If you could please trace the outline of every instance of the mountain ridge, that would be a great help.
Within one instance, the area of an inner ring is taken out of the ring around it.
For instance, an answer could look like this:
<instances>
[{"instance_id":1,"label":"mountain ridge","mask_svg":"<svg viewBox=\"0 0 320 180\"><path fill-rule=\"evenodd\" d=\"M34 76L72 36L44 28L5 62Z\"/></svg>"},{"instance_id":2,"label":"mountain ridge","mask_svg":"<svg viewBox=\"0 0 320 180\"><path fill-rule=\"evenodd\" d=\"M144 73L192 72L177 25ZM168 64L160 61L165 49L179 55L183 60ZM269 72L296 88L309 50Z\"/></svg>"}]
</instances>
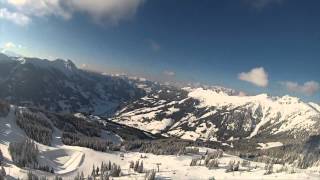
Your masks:
<instances>
[{"instance_id":1,"label":"mountain ridge","mask_svg":"<svg viewBox=\"0 0 320 180\"><path fill-rule=\"evenodd\" d=\"M86 112L96 114L109 114L116 110L118 106L124 102L129 101L141 96L145 93L133 84L121 78L112 77L99 74L78 69L74 63L70 60L64 60L58 59L54 61L45 60L37 58L29 58L23 57L17 58L11 57L1 54L0 58L1 64L0 71L0 98L9 101L13 104L43 108L51 111L66 112Z\"/></svg>"},{"instance_id":2,"label":"mountain ridge","mask_svg":"<svg viewBox=\"0 0 320 180\"><path fill-rule=\"evenodd\" d=\"M159 91L155 90L148 95L119 111L113 119L115 121L156 133L164 133L170 136L177 136L181 138L195 140L199 138L205 140L211 139L215 141L232 139L237 138L251 138L266 133L271 136L284 133L293 137L302 138L319 133L320 114L317 109L318 105L314 103L305 103L298 98L286 95L281 97L273 97L266 94L262 94L254 96L241 96L229 95L223 92L210 89L196 88L174 89L176 97L183 96L175 100L171 100L168 96L173 96L167 91L160 91L165 93L159 95ZM164 127L159 129L159 126Z\"/></svg>"}]
</instances>

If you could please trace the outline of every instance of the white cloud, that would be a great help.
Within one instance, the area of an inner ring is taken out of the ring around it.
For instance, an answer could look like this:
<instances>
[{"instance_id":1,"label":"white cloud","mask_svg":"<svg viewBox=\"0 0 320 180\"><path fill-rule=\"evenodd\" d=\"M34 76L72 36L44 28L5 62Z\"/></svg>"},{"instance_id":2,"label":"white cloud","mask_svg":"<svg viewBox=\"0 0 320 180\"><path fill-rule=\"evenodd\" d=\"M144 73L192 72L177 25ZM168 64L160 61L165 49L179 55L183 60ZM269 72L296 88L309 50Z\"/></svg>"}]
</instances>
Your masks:
<instances>
[{"instance_id":1,"label":"white cloud","mask_svg":"<svg viewBox=\"0 0 320 180\"><path fill-rule=\"evenodd\" d=\"M164 75L171 76L175 76L175 72L167 70L164 70L163 73Z\"/></svg>"},{"instance_id":2,"label":"white cloud","mask_svg":"<svg viewBox=\"0 0 320 180\"><path fill-rule=\"evenodd\" d=\"M15 44L11 42L6 42L8 43L5 43L4 47L7 49L14 48L17 46Z\"/></svg>"},{"instance_id":3,"label":"white cloud","mask_svg":"<svg viewBox=\"0 0 320 180\"><path fill-rule=\"evenodd\" d=\"M39 17L53 15L62 17L68 20L71 16L71 14L62 7L62 0L7 0L7 2L11 5L16 7L19 12L30 16L37 16Z\"/></svg>"},{"instance_id":4,"label":"white cloud","mask_svg":"<svg viewBox=\"0 0 320 180\"><path fill-rule=\"evenodd\" d=\"M257 86L262 87L266 87L268 84L268 74L264 69L263 67L257 67L259 68L254 68L248 72L243 72L239 74L238 75L238 79L249 82Z\"/></svg>"},{"instance_id":5,"label":"white cloud","mask_svg":"<svg viewBox=\"0 0 320 180\"><path fill-rule=\"evenodd\" d=\"M54 16L61 17L65 19L70 19L74 13L78 12L87 14L91 16L96 22L101 23L109 23L116 24L120 21L132 17L136 12L138 8L145 0L7 0L8 4L15 7L19 13L24 14L27 16L36 16L40 17L49 16Z\"/></svg>"},{"instance_id":6,"label":"white cloud","mask_svg":"<svg viewBox=\"0 0 320 180\"><path fill-rule=\"evenodd\" d=\"M18 25L24 26L30 23L31 21L31 19L27 16L22 13L16 12L12 12L5 8L1 8L0 11L0 19L4 19L12 22Z\"/></svg>"},{"instance_id":7,"label":"white cloud","mask_svg":"<svg viewBox=\"0 0 320 180\"><path fill-rule=\"evenodd\" d=\"M117 23L122 20L132 17L136 12L138 8L144 1L145 0L89 0L91 1L85 0L66 0L66 4L71 10L83 12L87 13L93 17L95 21L102 22L106 22Z\"/></svg>"},{"instance_id":8,"label":"white cloud","mask_svg":"<svg viewBox=\"0 0 320 180\"><path fill-rule=\"evenodd\" d=\"M288 91L299 93L302 93L308 95L312 95L316 93L320 88L320 84L318 82L314 81L308 81L303 84L300 85L300 84L296 82L287 81L285 82L281 82L282 85L286 87Z\"/></svg>"}]
</instances>

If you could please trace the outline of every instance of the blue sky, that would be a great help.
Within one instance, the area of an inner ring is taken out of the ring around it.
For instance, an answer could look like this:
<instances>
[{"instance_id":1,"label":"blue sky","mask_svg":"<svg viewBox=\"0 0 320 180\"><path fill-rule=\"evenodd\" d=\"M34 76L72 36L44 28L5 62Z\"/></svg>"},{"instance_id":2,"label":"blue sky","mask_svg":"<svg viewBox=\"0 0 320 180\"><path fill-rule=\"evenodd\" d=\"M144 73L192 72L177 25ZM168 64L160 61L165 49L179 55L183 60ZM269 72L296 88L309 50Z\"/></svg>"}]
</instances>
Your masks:
<instances>
[{"instance_id":1,"label":"blue sky","mask_svg":"<svg viewBox=\"0 0 320 180\"><path fill-rule=\"evenodd\" d=\"M52 59L59 57L72 60L80 66L110 72L121 72L140 75L156 79L184 82L198 82L211 85L220 85L243 91L250 94L265 93L273 95L281 95L288 94L300 97L308 101L320 102L319 88L320 76L320 2L316 0L303 1L299 0L231 0L218 1L206 0L197 1L191 0L89 0L0 0L0 46L4 49L13 51L28 56L34 56Z\"/></svg>"}]
</instances>

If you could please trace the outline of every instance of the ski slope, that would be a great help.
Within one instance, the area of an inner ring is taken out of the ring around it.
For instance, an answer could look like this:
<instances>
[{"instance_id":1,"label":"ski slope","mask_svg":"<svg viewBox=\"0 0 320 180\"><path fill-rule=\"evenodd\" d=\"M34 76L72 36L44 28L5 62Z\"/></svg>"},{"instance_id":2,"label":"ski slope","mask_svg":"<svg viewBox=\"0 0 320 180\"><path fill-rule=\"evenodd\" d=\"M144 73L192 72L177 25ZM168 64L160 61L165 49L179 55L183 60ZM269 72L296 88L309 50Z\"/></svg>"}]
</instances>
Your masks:
<instances>
[{"instance_id":1,"label":"ski slope","mask_svg":"<svg viewBox=\"0 0 320 180\"><path fill-rule=\"evenodd\" d=\"M223 158L219 159L220 163L219 168L214 170L210 170L203 166L189 166L192 159L201 155L207 150L214 151L213 149L200 148L201 153L197 155L188 155L178 156L143 154L146 158L140 159L142 153L134 152L130 152L124 153L124 158L120 157L121 152L113 152L109 153L99 152L87 148L63 145L61 141L62 132L56 129L54 130L52 147L38 144L40 152L40 163L47 164L54 168L56 174L66 179L72 179L79 172L84 172L85 175L91 174L93 164L99 167L102 161L106 162L110 161L118 164L122 167L123 176L115 179L144 179L144 174L138 174L128 169L130 161L143 160L144 166L146 170L157 169L156 163L160 163L160 172L157 173L157 178L162 179L176 179L180 180L208 179L211 177L218 179L260 180L275 179L320 179L319 169L312 171L296 169L296 173L292 174L284 173L276 173L269 175L263 175L265 171L264 168L265 164L252 162L251 165L257 167L248 173L244 167L240 167L240 172L229 173L225 173L225 168L230 160L243 161L238 157L225 154ZM19 168L12 163L8 148L9 143L21 141L27 137L23 131L16 125L14 113L16 107L12 106L9 115L5 118L0 118L0 147L6 160L5 170L10 177L25 179L28 169L23 169ZM46 172L34 171L37 175L45 175L52 179L54 176ZM274 167L279 169L280 165Z\"/></svg>"}]
</instances>

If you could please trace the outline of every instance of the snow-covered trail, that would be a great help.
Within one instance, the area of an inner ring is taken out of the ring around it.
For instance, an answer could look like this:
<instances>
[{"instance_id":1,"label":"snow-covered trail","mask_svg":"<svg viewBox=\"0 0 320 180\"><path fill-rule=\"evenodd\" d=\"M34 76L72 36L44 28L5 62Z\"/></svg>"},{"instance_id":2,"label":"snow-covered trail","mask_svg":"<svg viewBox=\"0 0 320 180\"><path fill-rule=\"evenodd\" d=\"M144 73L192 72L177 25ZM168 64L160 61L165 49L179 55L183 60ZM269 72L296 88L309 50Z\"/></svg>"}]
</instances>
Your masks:
<instances>
[{"instance_id":1,"label":"snow-covered trail","mask_svg":"<svg viewBox=\"0 0 320 180\"><path fill-rule=\"evenodd\" d=\"M27 137L23 131L16 125L15 120L15 107L11 105L10 110L10 111L7 117L0 117L0 148L2 152L5 159L6 166L4 166L5 169L7 173L10 177L21 177L21 175L27 173L27 171L19 168L20 167L15 166L12 162L11 156L8 150L8 147L10 143L15 142L19 142L27 138Z\"/></svg>"},{"instance_id":2,"label":"snow-covered trail","mask_svg":"<svg viewBox=\"0 0 320 180\"><path fill-rule=\"evenodd\" d=\"M64 145L62 142L62 132L52 125L52 127L54 127L54 130L52 136L52 140L51 147L43 146L45 145L39 145L44 147L41 148L41 150L46 149L42 152L43 158L43 162L48 164L55 169L55 174L56 174L64 176L71 174L76 171L77 171L79 166L82 164L85 157L85 155L81 150L81 149L78 150L71 146Z\"/></svg>"},{"instance_id":3,"label":"snow-covered trail","mask_svg":"<svg viewBox=\"0 0 320 180\"><path fill-rule=\"evenodd\" d=\"M77 150L73 150L74 148L63 145L61 141L61 137L62 133L55 128L53 135L53 146L51 147L41 144L37 143L40 153L39 163L46 164L53 168L57 174L69 174L72 172L77 171L84 158L84 153ZM19 128L16 123L15 114L16 107L10 106L10 111L7 117L0 118L0 148L6 160L6 164L5 169L8 174L13 177L25 177L29 169L22 169L14 165L12 161L11 156L8 150L9 144L15 142L20 142L28 138L24 132L24 131ZM37 171L37 174L45 175L50 176L50 174L45 172L41 172Z\"/></svg>"}]
</instances>

